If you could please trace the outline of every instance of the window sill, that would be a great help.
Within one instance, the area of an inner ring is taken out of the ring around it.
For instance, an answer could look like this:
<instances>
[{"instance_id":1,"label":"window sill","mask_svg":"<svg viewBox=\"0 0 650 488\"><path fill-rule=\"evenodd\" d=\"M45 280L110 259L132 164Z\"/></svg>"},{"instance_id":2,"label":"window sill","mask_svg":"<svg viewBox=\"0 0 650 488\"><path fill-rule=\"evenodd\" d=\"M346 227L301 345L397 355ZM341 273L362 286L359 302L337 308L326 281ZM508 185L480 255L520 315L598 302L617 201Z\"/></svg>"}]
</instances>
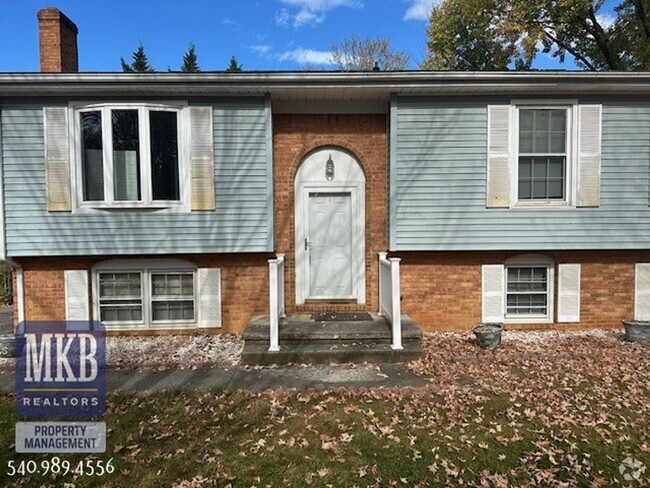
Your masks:
<instances>
[{"instance_id":1,"label":"window sill","mask_svg":"<svg viewBox=\"0 0 650 488\"><path fill-rule=\"evenodd\" d=\"M192 321L194 322L170 322L150 324L139 324L117 323L104 323L106 331L131 331L138 332L176 329L181 330L199 330L198 322Z\"/></svg>"},{"instance_id":2,"label":"window sill","mask_svg":"<svg viewBox=\"0 0 650 488\"><path fill-rule=\"evenodd\" d=\"M552 324L553 320L546 316L523 316L519 317L504 317L503 323L507 325L520 324L524 325L547 324Z\"/></svg>"},{"instance_id":3,"label":"window sill","mask_svg":"<svg viewBox=\"0 0 650 488\"><path fill-rule=\"evenodd\" d=\"M86 214L112 213L123 212L140 212L144 213L148 212L163 213L190 213L190 210L188 206L182 203L168 204L143 204L139 205L135 204L113 204L109 205L103 204L84 204L77 207L73 213Z\"/></svg>"},{"instance_id":4,"label":"window sill","mask_svg":"<svg viewBox=\"0 0 650 488\"><path fill-rule=\"evenodd\" d=\"M542 209L549 210L547 209L558 210L572 210L576 208L576 206L564 201L562 202L546 201L537 201L533 202L517 202L511 206L511 209L522 210L538 210Z\"/></svg>"}]
</instances>

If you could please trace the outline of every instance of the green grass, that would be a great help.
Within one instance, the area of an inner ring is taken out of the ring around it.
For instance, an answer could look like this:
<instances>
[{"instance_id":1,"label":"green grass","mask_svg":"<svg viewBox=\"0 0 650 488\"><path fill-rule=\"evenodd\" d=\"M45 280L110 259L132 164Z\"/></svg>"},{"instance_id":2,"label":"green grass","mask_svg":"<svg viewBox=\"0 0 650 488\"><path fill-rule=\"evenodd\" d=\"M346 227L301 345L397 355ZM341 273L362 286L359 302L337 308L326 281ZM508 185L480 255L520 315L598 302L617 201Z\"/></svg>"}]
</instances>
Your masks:
<instances>
[{"instance_id":1,"label":"green grass","mask_svg":"<svg viewBox=\"0 0 650 488\"><path fill-rule=\"evenodd\" d=\"M462 479L465 483L493 485L490 477L503 475L512 483L526 485L534 479L543 486L553 480L586 486L600 479L605 486L623 480L617 468L628 455L650 467L648 420L632 409L615 408L616 391L611 398L590 405L587 413L596 415L600 408L612 412L609 428L588 428L590 415L578 412L572 420L542 415L535 395L515 406L507 395L490 395L484 392L474 399L460 398L428 388L405 393L389 392L250 393L239 391L200 392L178 391L147 394L110 394L106 419L109 432L107 453L90 457L69 454L59 456L75 464L82 459L112 459L117 471L101 478L62 476L54 479L32 476L6 478L7 461L34 460L38 462L52 455L21 455L5 448L0 450L0 466L6 482L34 486L72 482L76 487L105 486L161 487L196 478L195 486L323 486L378 486L456 485ZM0 401L0 445L12 446L16 419L13 397L4 396ZM577 461L582 467L580 473L567 468Z\"/></svg>"}]
</instances>

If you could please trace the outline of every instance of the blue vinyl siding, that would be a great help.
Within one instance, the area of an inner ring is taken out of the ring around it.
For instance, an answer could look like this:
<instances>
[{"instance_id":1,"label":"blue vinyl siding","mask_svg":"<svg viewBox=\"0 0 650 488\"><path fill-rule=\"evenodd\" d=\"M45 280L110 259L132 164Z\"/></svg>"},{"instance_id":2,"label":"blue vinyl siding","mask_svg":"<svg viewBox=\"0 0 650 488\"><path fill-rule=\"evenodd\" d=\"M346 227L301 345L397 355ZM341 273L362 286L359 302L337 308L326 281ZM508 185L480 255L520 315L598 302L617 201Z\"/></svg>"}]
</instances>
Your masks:
<instances>
[{"instance_id":1,"label":"blue vinyl siding","mask_svg":"<svg viewBox=\"0 0 650 488\"><path fill-rule=\"evenodd\" d=\"M603 103L601 187L601 200L599 208L547 209L539 210L486 208L487 103L509 103L509 100L462 100L396 97L392 100L391 117L390 190L390 226L389 241L391 250L550 250L573 249L650 249L649 175L650 171L650 103L649 99L627 100L580 100L581 103Z\"/></svg>"},{"instance_id":2,"label":"blue vinyl siding","mask_svg":"<svg viewBox=\"0 0 650 488\"><path fill-rule=\"evenodd\" d=\"M272 162L270 158L270 106L264 98L228 99L191 102L197 105L213 105L216 206L215 212L167 213L124 211L113 211L100 214L48 213L45 204L44 134L42 105L6 106L2 108L1 116L6 224L7 255L12 257L31 256L162 254L182 253L268 252L273 250L273 233Z\"/></svg>"}]
</instances>

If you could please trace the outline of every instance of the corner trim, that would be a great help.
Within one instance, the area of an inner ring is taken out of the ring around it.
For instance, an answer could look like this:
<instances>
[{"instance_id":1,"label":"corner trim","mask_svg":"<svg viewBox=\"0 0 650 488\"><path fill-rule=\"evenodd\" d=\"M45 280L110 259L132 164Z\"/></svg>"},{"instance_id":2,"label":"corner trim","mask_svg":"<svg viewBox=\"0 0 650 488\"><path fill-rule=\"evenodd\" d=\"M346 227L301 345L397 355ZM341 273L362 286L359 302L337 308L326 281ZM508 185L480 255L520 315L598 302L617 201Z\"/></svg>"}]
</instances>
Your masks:
<instances>
[{"instance_id":1,"label":"corner trim","mask_svg":"<svg viewBox=\"0 0 650 488\"><path fill-rule=\"evenodd\" d=\"M395 250L397 246L396 231L397 214L396 203L396 160L395 150L397 143L397 95L393 93L390 98L389 114L389 136L388 173L388 196L388 230L387 228L389 250Z\"/></svg>"},{"instance_id":2,"label":"corner trim","mask_svg":"<svg viewBox=\"0 0 650 488\"><path fill-rule=\"evenodd\" d=\"M18 323L25 321L25 306L24 283L24 272L21 266L16 269L16 293L17 305Z\"/></svg>"},{"instance_id":3,"label":"corner trim","mask_svg":"<svg viewBox=\"0 0 650 488\"><path fill-rule=\"evenodd\" d=\"M273 252L275 248L275 240L274 242L275 228L274 211L275 207L274 176L273 143L272 110L271 96L268 92L264 97L265 119L266 126L265 130L266 148L265 148L267 163L267 244L268 251Z\"/></svg>"}]
</instances>

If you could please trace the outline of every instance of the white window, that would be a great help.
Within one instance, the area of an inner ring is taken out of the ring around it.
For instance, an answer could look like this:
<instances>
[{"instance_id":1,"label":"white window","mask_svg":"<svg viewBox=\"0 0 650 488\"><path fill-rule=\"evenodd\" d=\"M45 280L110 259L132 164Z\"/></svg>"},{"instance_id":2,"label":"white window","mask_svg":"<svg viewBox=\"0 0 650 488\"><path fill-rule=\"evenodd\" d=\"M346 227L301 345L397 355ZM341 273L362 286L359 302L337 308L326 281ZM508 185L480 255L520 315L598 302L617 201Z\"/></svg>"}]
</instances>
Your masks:
<instances>
[{"instance_id":1,"label":"white window","mask_svg":"<svg viewBox=\"0 0 650 488\"><path fill-rule=\"evenodd\" d=\"M125 328L196 325L198 320L197 305L197 277L196 269L171 266L167 270L163 263L151 263L138 268L128 268L111 264L95 269L96 316L109 327Z\"/></svg>"},{"instance_id":2,"label":"white window","mask_svg":"<svg viewBox=\"0 0 650 488\"><path fill-rule=\"evenodd\" d=\"M575 192L573 188L574 158L572 154L574 146L572 133L574 109L572 105L547 105L543 106L529 105L515 105L516 115L514 122L515 141L517 149L515 159L512 163L514 171L512 180L513 196L517 206L564 206L573 204Z\"/></svg>"},{"instance_id":3,"label":"white window","mask_svg":"<svg viewBox=\"0 0 650 488\"><path fill-rule=\"evenodd\" d=\"M519 317L548 317L549 295L548 269L546 267L534 266L508 266L506 276L507 282L506 291L506 317L510 318Z\"/></svg>"},{"instance_id":4,"label":"white window","mask_svg":"<svg viewBox=\"0 0 650 488\"><path fill-rule=\"evenodd\" d=\"M567 323L580 321L580 287L581 265L577 263L560 263L556 265L554 261L546 256L534 254L525 254L510 258L503 264L482 264L482 322L489 322L527 324L550 323L554 321ZM555 275L556 267L558 272L557 297L555 293ZM557 317L554 316L554 306L557 301Z\"/></svg>"},{"instance_id":5,"label":"white window","mask_svg":"<svg viewBox=\"0 0 650 488\"><path fill-rule=\"evenodd\" d=\"M576 100L548 100L514 100L509 104L488 105L486 204L486 208L561 209L599 206L601 189L601 143L602 105L579 104Z\"/></svg>"},{"instance_id":6,"label":"white window","mask_svg":"<svg viewBox=\"0 0 650 488\"><path fill-rule=\"evenodd\" d=\"M190 165L182 130L185 125L184 108L180 106L141 104L116 104L110 105L75 106L73 119L76 145L75 170L78 208L105 208L126 207L181 208L186 207L189 199L186 184Z\"/></svg>"},{"instance_id":7,"label":"white window","mask_svg":"<svg viewBox=\"0 0 650 488\"><path fill-rule=\"evenodd\" d=\"M521 255L506 261L504 277L505 312L504 321L522 323L553 322L554 276L554 263L549 259L543 256L531 255Z\"/></svg>"}]
</instances>

